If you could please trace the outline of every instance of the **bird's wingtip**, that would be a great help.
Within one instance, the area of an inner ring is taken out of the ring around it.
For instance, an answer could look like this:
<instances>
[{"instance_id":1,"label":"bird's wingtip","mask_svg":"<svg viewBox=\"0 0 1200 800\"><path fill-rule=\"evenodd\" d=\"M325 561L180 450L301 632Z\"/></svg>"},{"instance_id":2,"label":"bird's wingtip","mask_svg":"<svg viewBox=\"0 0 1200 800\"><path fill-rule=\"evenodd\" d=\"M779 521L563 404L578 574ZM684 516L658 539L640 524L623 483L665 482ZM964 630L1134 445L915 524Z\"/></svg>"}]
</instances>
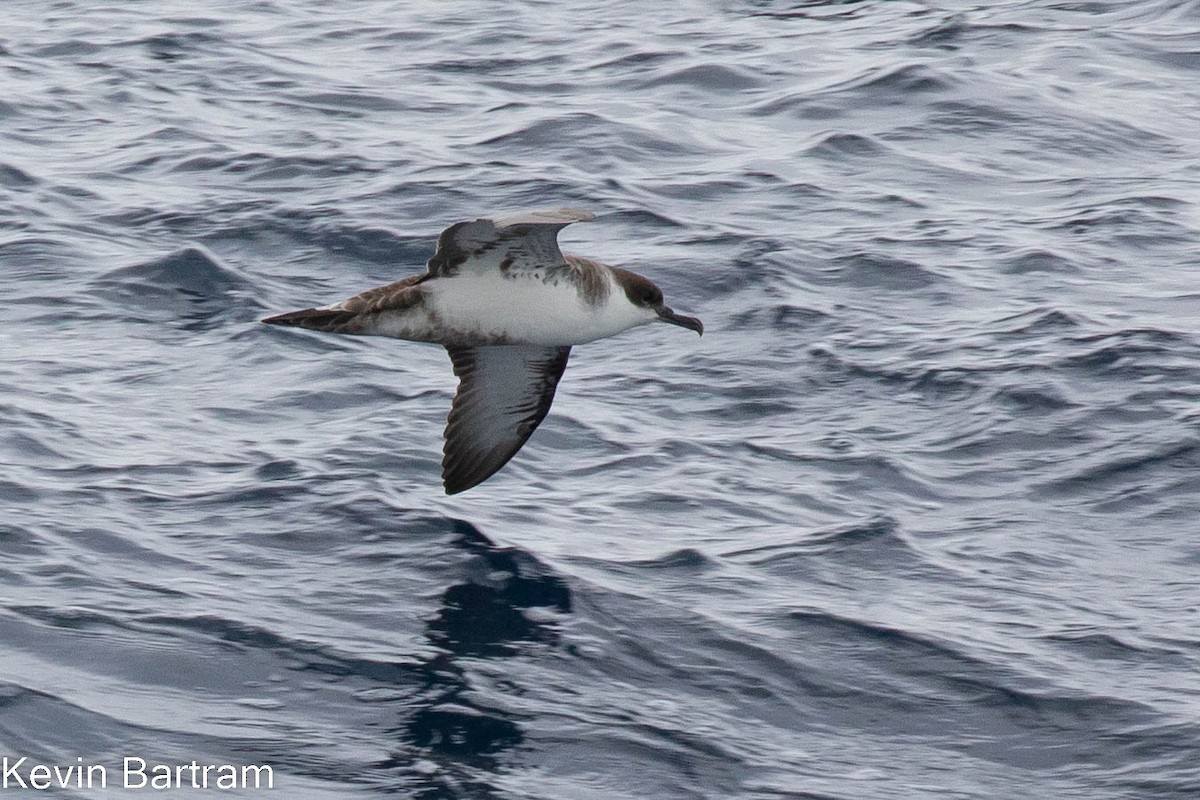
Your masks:
<instances>
[{"instance_id":1,"label":"bird's wingtip","mask_svg":"<svg viewBox=\"0 0 1200 800\"><path fill-rule=\"evenodd\" d=\"M261 320L264 324L304 328L321 331L338 331L355 317L354 313L341 309L319 308L309 308L268 317Z\"/></svg>"}]
</instances>

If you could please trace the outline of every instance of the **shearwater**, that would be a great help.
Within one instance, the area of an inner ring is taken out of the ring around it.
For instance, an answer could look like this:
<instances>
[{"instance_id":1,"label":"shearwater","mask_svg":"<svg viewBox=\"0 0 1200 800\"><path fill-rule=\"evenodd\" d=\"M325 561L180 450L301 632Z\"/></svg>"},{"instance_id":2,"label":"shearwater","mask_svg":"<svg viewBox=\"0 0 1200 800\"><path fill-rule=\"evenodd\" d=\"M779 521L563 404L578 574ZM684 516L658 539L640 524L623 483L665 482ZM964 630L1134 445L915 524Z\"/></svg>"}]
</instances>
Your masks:
<instances>
[{"instance_id":1,"label":"shearwater","mask_svg":"<svg viewBox=\"0 0 1200 800\"><path fill-rule=\"evenodd\" d=\"M512 458L547 415L572 347L659 320L704 333L700 319L677 314L664 303L662 291L651 281L626 270L560 251L556 234L570 223L594 220L592 213L567 208L458 222L443 231L425 273L365 291L340 303L273 316L262 322L335 333L384 336L445 346L459 383L446 424L442 475L446 494L462 493L490 477Z\"/></svg>"}]
</instances>

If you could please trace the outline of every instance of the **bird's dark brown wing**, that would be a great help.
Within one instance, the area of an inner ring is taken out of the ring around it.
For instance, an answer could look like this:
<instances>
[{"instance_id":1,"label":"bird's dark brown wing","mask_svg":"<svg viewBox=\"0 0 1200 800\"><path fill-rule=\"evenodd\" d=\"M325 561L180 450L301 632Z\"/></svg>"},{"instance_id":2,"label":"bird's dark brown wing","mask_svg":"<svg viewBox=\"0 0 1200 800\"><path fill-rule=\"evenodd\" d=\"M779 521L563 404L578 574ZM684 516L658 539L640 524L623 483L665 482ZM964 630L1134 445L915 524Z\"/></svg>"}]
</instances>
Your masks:
<instances>
[{"instance_id":1,"label":"bird's dark brown wing","mask_svg":"<svg viewBox=\"0 0 1200 800\"><path fill-rule=\"evenodd\" d=\"M427 263L429 275L437 277L454 275L461 271L485 272L498 269L506 274L563 269L566 263L557 242L557 233L568 224L593 220L595 215L585 211L572 209L556 209L543 211L534 211L508 216L460 222L449 227L440 234L435 254Z\"/></svg>"},{"instance_id":2,"label":"bird's dark brown wing","mask_svg":"<svg viewBox=\"0 0 1200 800\"><path fill-rule=\"evenodd\" d=\"M569 357L571 347L510 346L457 347L449 345L447 349L460 382L450 411L445 432L443 478L446 494L453 494L469 489L490 477L516 454L547 414Z\"/></svg>"},{"instance_id":3,"label":"bird's dark brown wing","mask_svg":"<svg viewBox=\"0 0 1200 800\"><path fill-rule=\"evenodd\" d=\"M268 324L289 326L336 333L353 334L370 333L374 315L387 312L401 312L410 310L424 303L424 292L419 285L429 278L429 274L422 274L370 289L332 306L304 309L267 318L261 321Z\"/></svg>"}]
</instances>

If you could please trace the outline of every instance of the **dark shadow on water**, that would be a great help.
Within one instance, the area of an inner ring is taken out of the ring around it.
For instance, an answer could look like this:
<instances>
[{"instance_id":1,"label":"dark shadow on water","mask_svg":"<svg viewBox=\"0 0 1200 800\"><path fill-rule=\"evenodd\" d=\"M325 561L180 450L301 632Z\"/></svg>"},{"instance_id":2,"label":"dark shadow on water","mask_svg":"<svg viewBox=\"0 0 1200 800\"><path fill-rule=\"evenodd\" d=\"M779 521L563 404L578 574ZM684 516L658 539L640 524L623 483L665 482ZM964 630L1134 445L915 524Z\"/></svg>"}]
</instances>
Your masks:
<instances>
[{"instance_id":1,"label":"dark shadow on water","mask_svg":"<svg viewBox=\"0 0 1200 800\"><path fill-rule=\"evenodd\" d=\"M571 596L566 584L522 550L497 546L471 524L455 520L455 545L469 554L466 581L449 586L442 595L440 609L427 625L427 637L439 653L421 667L424 683L407 705L413 710L393 731L405 745L392 757L376 765L385 769L412 770L414 757L425 761L422 771L429 778L414 788L412 796L424 800L496 797L497 792L488 779L500 767L499 756L521 744L524 738L518 720L512 715L481 705L474 695L462 659L495 659L516 657L532 643L555 644L558 635L551 623L535 620L525 613L530 608L544 608L563 615L571 611Z\"/></svg>"},{"instance_id":2,"label":"dark shadow on water","mask_svg":"<svg viewBox=\"0 0 1200 800\"><path fill-rule=\"evenodd\" d=\"M518 642L554 641L554 630L544 624L532 621L522 610L537 607L549 607L561 613L571 612L569 591L561 579L544 573L544 569L533 557L516 549L496 546L477 529L467 523L456 521L457 544L477 558L471 569L471 582L450 586L444 594L442 609L429 626L429 639L447 652L448 656L500 657L515 655Z\"/></svg>"}]
</instances>

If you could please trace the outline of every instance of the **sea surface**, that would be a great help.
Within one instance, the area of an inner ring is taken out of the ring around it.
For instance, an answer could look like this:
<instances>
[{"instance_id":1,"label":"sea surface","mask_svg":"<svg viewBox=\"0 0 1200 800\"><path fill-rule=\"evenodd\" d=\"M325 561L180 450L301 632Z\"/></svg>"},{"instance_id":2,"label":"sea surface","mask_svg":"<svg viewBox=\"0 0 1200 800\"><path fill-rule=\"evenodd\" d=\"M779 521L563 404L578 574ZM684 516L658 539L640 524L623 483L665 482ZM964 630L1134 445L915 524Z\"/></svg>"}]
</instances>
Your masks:
<instances>
[{"instance_id":1,"label":"sea surface","mask_svg":"<svg viewBox=\"0 0 1200 800\"><path fill-rule=\"evenodd\" d=\"M271 765L275 793L184 787L155 796L462 799L1177 800L1200 798L1200 4L1192 0L797 2L734 0L534 2L100 2L5 2L0 37L0 756L49 765L107 766L108 792L73 785L37 796L119 796L123 757L154 764ZM563 247L652 277L675 309L704 319L705 336L658 324L575 349L551 415L511 464L479 488L448 498L440 487L441 433L456 381L440 347L270 328L257 321L422 271L444 226L483 215L556 206L586 207L600 219L562 232Z\"/></svg>"}]
</instances>

